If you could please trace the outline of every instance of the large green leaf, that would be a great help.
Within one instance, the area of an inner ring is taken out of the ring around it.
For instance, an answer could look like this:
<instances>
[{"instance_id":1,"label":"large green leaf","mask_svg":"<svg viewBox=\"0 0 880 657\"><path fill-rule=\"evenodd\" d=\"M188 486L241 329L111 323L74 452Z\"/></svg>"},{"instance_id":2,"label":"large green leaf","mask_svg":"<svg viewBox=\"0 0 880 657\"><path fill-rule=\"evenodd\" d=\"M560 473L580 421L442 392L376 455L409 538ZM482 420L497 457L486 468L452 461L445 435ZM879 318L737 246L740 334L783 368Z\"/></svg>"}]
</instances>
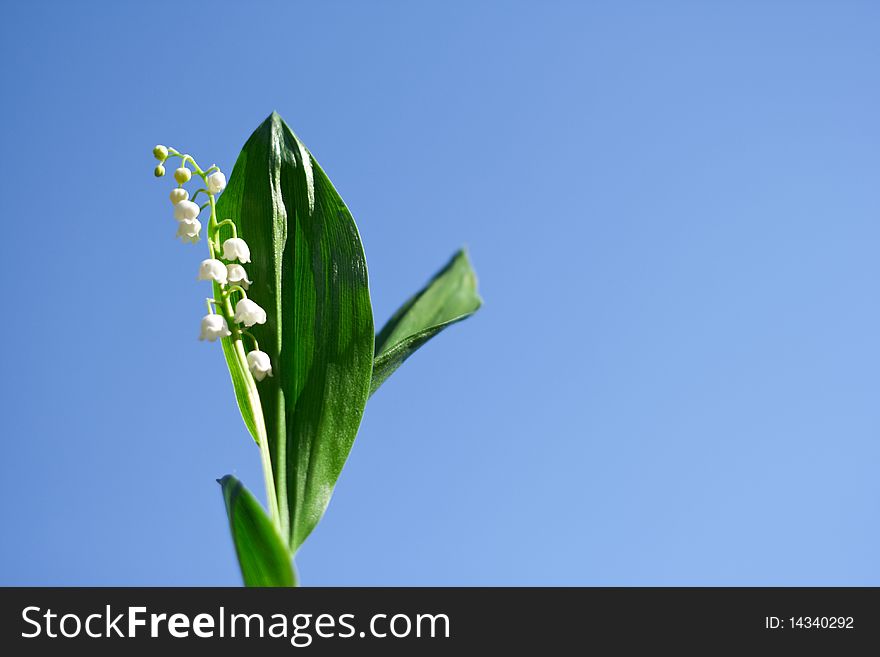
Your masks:
<instances>
[{"instance_id":1,"label":"large green leaf","mask_svg":"<svg viewBox=\"0 0 880 657\"><path fill-rule=\"evenodd\" d=\"M411 355L426 342L448 326L469 317L481 307L482 301L477 291L477 280L466 253L463 249L455 254L446 266L437 273L426 286L412 297L396 311L376 337L375 342L375 354L370 394L376 391L389 376Z\"/></svg>"},{"instance_id":2,"label":"large green leaf","mask_svg":"<svg viewBox=\"0 0 880 657\"><path fill-rule=\"evenodd\" d=\"M274 376L257 384L274 476L282 536L295 551L322 517L356 434L370 388L374 342L366 263L358 231L351 214L314 158L275 112L247 139L218 204L218 219L232 219L250 247L253 262L245 266L253 283L247 294L268 312L268 322L250 329L272 361ZM236 386L236 393L247 423L246 386ZM227 343L225 350L235 382L237 368L235 351Z\"/></svg>"},{"instance_id":3,"label":"large green leaf","mask_svg":"<svg viewBox=\"0 0 880 657\"><path fill-rule=\"evenodd\" d=\"M288 587L297 585L291 561L291 555L279 534L259 503L240 481L230 474L217 481L221 485L234 544L245 585L249 587Z\"/></svg>"}]
</instances>

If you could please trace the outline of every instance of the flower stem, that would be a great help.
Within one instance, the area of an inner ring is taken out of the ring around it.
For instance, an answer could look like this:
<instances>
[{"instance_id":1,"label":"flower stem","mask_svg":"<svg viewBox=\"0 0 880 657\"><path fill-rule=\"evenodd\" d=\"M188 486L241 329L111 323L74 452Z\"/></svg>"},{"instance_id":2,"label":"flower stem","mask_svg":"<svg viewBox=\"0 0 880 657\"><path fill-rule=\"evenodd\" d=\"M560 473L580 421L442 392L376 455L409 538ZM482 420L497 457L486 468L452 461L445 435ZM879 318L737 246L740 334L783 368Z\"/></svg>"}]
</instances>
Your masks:
<instances>
[{"instance_id":1,"label":"flower stem","mask_svg":"<svg viewBox=\"0 0 880 657\"><path fill-rule=\"evenodd\" d=\"M234 239L238 237L237 231L237 227L234 222L230 219L226 219L221 221L216 224L216 227L219 231L219 228L225 225L229 225L231 227Z\"/></svg>"},{"instance_id":2,"label":"flower stem","mask_svg":"<svg viewBox=\"0 0 880 657\"><path fill-rule=\"evenodd\" d=\"M215 249L220 252L219 233L219 225L216 216L216 204L214 195L206 191L209 198L210 212L211 210L208 228L208 242L211 248L211 256L214 257Z\"/></svg>"},{"instance_id":3,"label":"flower stem","mask_svg":"<svg viewBox=\"0 0 880 657\"><path fill-rule=\"evenodd\" d=\"M263 471L270 517L279 535L283 536L277 496L274 480L274 474L268 442L268 437L260 399L255 382L247 365L247 360L240 330L232 338L238 367L246 383L246 396L254 418ZM225 314L231 317L232 311L230 302L227 296L222 304Z\"/></svg>"},{"instance_id":4,"label":"flower stem","mask_svg":"<svg viewBox=\"0 0 880 657\"><path fill-rule=\"evenodd\" d=\"M259 394L255 381L249 369L242 339L242 330L234 321L234 313L231 301L231 294L237 288L246 299L246 293L240 285L220 287L222 294L222 301L215 301L215 307L224 317L233 334L231 338L236 363L246 387L245 395L253 417L260 452L270 518L280 536L284 537L282 524L266 427ZM208 244L211 257L215 258L215 242L220 227L217 221L215 196L206 190L209 199L210 215L208 226ZM195 167L199 166L192 160ZM219 252L219 242L216 248ZM205 176L198 170L199 175Z\"/></svg>"},{"instance_id":5,"label":"flower stem","mask_svg":"<svg viewBox=\"0 0 880 657\"><path fill-rule=\"evenodd\" d=\"M228 285L225 292L225 296L230 296L233 292L237 291L241 293L243 299L248 299L247 294L243 287L239 285L231 284L233 285Z\"/></svg>"},{"instance_id":6,"label":"flower stem","mask_svg":"<svg viewBox=\"0 0 880 657\"><path fill-rule=\"evenodd\" d=\"M249 337L252 341L255 352L260 350L258 341L257 340L250 331L245 330L241 330L241 335Z\"/></svg>"}]
</instances>

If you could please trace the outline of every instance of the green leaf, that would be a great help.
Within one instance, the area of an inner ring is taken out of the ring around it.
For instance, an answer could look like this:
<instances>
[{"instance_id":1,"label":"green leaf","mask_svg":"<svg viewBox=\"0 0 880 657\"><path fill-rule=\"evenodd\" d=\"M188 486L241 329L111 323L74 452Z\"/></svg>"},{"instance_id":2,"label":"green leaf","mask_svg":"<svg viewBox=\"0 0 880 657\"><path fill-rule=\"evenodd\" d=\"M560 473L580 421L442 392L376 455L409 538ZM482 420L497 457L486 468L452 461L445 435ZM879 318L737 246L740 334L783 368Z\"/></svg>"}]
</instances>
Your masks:
<instances>
[{"instance_id":1,"label":"green leaf","mask_svg":"<svg viewBox=\"0 0 880 657\"><path fill-rule=\"evenodd\" d=\"M437 273L425 287L403 304L389 320L375 338L375 355L370 394L376 391L389 376L413 353L425 343L448 326L467 318L480 308L482 301L477 291L477 280L468 258L466 251L462 249L455 254L446 266Z\"/></svg>"},{"instance_id":2,"label":"green leaf","mask_svg":"<svg viewBox=\"0 0 880 657\"><path fill-rule=\"evenodd\" d=\"M263 419L271 459L282 534L295 551L322 517L356 435L370 387L373 355L373 322L365 258L358 231L351 214L314 158L275 112L247 140L217 205L219 220L232 219L250 248L253 263L245 265L252 282L247 295L267 311L268 322L250 329L272 361L273 376L256 384L262 413L257 422L257 441ZM247 385L235 388L246 424L248 420ZM227 343L224 347L235 383L237 366L234 346ZM224 227L224 239L232 234ZM253 380L247 373L244 384ZM246 338L244 349L252 348Z\"/></svg>"},{"instance_id":3,"label":"green leaf","mask_svg":"<svg viewBox=\"0 0 880 657\"><path fill-rule=\"evenodd\" d=\"M245 585L249 587L290 587L297 585L289 551L260 504L241 482L230 474L217 481L221 485L234 544Z\"/></svg>"},{"instance_id":4,"label":"green leaf","mask_svg":"<svg viewBox=\"0 0 880 657\"><path fill-rule=\"evenodd\" d=\"M256 389L256 383L243 365L244 361L236 355L237 349L242 349L243 345L236 343L229 337L222 339L222 347L228 366L235 394L244 423L255 442L260 443L260 431L264 427L259 427L251 401L253 393ZM218 284L213 283L215 298L220 299L220 288Z\"/></svg>"}]
</instances>

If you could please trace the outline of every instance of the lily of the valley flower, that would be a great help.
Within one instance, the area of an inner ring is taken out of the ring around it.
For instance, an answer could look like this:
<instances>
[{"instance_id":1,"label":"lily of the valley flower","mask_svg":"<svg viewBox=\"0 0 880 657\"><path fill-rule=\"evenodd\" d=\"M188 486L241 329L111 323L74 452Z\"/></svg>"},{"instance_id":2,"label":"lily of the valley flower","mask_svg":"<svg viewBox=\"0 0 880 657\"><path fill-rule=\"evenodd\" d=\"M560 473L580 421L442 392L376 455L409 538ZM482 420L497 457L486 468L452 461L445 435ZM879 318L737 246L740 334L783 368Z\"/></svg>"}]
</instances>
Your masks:
<instances>
[{"instance_id":1,"label":"lily of the valley flower","mask_svg":"<svg viewBox=\"0 0 880 657\"><path fill-rule=\"evenodd\" d=\"M188 200L182 200L174 204L174 218L179 221L195 219L200 214L200 207L195 203Z\"/></svg>"},{"instance_id":2,"label":"lily of the valley flower","mask_svg":"<svg viewBox=\"0 0 880 657\"><path fill-rule=\"evenodd\" d=\"M214 259L204 259L199 267L198 280L212 280L222 285L227 284L227 268L220 260Z\"/></svg>"},{"instance_id":3,"label":"lily of the valley flower","mask_svg":"<svg viewBox=\"0 0 880 657\"><path fill-rule=\"evenodd\" d=\"M247 360L248 366L253 376L257 381L261 381L267 376L272 377L272 371L271 362L267 353L257 350L247 353Z\"/></svg>"},{"instance_id":4,"label":"lily of the valley flower","mask_svg":"<svg viewBox=\"0 0 880 657\"><path fill-rule=\"evenodd\" d=\"M172 189L170 195L170 199L173 205L189 199L188 191L180 187Z\"/></svg>"},{"instance_id":5,"label":"lily of the valley flower","mask_svg":"<svg viewBox=\"0 0 880 657\"><path fill-rule=\"evenodd\" d=\"M213 342L218 338L229 337L231 333L224 317L217 314L207 314L201 321L199 340L207 340Z\"/></svg>"},{"instance_id":6,"label":"lily of the valley flower","mask_svg":"<svg viewBox=\"0 0 880 657\"><path fill-rule=\"evenodd\" d=\"M250 299L242 299L236 305L233 320L238 323L243 323L246 327L250 327L256 324L264 324L267 320L267 315L264 309Z\"/></svg>"},{"instance_id":7,"label":"lily of the valley flower","mask_svg":"<svg viewBox=\"0 0 880 657\"><path fill-rule=\"evenodd\" d=\"M237 285L246 290L248 289L251 283L243 266L239 264L226 264L228 284Z\"/></svg>"},{"instance_id":8,"label":"lily of the valley flower","mask_svg":"<svg viewBox=\"0 0 880 657\"><path fill-rule=\"evenodd\" d=\"M178 222L178 229L176 235L179 238L184 242L197 243L199 240L201 225L198 219L186 219Z\"/></svg>"},{"instance_id":9,"label":"lily of the valley flower","mask_svg":"<svg viewBox=\"0 0 880 657\"><path fill-rule=\"evenodd\" d=\"M223 252L223 258L230 261L238 259L242 263L250 263L250 251L248 246L244 240L240 238L229 238L223 242L222 246Z\"/></svg>"},{"instance_id":10,"label":"lily of the valley flower","mask_svg":"<svg viewBox=\"0 0 880 657\"><path fill-rule=\"evenodd\" d=\"M217 194L223 191L227 183L225 176L221 171L217 171L207 176L206 181L206 186L209 193L213 194Z\"/></svg>"}]
</instances>

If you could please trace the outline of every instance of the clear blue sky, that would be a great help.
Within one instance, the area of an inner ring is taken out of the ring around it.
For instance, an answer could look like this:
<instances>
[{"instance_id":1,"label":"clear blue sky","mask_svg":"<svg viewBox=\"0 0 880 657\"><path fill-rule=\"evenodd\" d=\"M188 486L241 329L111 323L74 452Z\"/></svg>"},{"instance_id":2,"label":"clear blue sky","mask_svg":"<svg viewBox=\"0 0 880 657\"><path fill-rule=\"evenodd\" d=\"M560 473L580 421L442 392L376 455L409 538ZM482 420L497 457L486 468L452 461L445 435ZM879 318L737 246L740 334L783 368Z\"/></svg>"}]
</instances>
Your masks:
<instances>
[{"instance_id":1,"label":"clear blue sky","mask_svg":"<svg viewBox=\"0 0 880 657\"><path fill-rule=\"evenodd\" d=\"M413 357L372 399L329 511L297 558L303 582L310 585L880 585L880 39L880 6L870 2L548 2L215 3L5 3L0 13L0 108L5 338L0 396L3 517L0 584L234 585L240 582L216 478L231 472L262 494L258 455L240 420L219 346L196 341L206 288L194 278L205 248L176 244L165 182L152 179L154 143L172 144L229 170L246 137L271 110L279 111L321 162L354 213L366 245L377 324L466 242L487 304L475 318L446 332Z\"/></svg>"}]
</instances>

